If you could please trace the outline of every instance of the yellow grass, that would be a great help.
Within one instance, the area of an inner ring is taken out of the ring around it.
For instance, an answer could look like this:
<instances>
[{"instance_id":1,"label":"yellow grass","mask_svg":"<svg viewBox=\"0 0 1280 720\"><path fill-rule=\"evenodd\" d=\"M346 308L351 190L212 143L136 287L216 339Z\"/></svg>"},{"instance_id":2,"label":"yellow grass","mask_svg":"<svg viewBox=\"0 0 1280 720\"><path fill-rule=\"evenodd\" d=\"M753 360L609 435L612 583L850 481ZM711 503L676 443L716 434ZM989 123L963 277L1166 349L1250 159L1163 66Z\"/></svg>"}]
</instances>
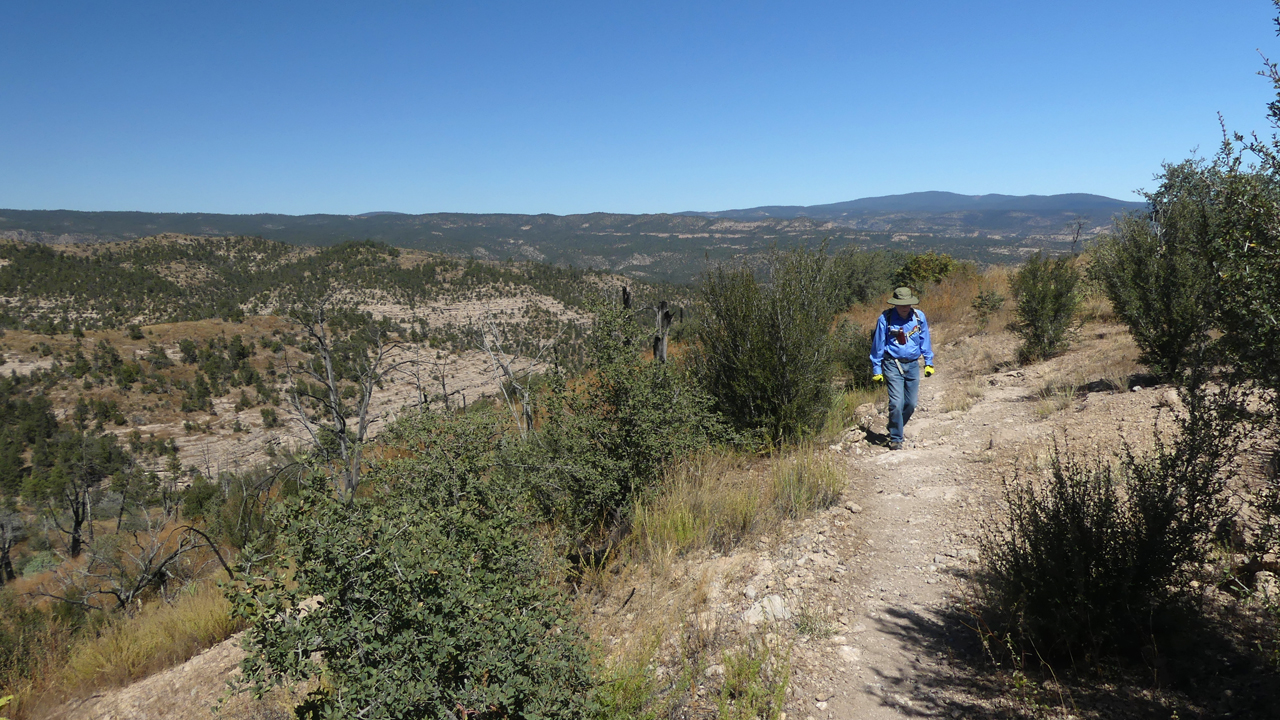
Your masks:
<instances>
[{"instance_id":1,"label":"yellow grass","mask_svg":"<svg viewBox=\"0 0 1280 720\"><path fill-rule=\"evenodd\" d=\"M967 265L939 283L933 283L920 289L921 301L919 307L928 318L935 347L990 329L999 330L1010 322L1013 304L1009 289L1010 267L995 266L979 271ZM865 305L858 305L839 315L837 321L847 319L865 328L874 327L879 315L889 306L879 299ZM993 290L1006 299L1003 307L983 320L972 304L981 292Z\"/></svg>"},{"instance_id":2,"label":"yellow grass","mask_svg":"<svg viewBox=\"0 0 1280 720\"><path fill-rule=\"evenodd\" d=\"M80 644L72 651L64 673L66 687L75 693L124 685L143 678L156 671L181 663L203 650L231 636L239 628L229 616L229 603L214 584L206 582L194 584L171 604L160 602L147 607L133 617L119 619L109 624L95 637Z\"/></svg>"},{"instance_id":3,"label":"yellow grass","mask_svg":"<svg viewBox=\"0 0 1280 720\"><path fill-rule=\"evenodd\" d=\"M726 450L714 449L700 453L681 462L668 471L659 494L636 506L630 540L633 555L654 565L659 571L666 568L675 557L691 550L706 547L727 550L741 540L755 525L760 508L761 480L748 469L746 456Z\"/></svg>"},{"instance_id":4,"label":"yellow grass","mask_svg":"<svg viewBox=\"0 0 1280 720\"><path fill-rule=\"evenodd\" d=\"M846 430L857 425L858 418L856 412L857 408L865 404L887 401L887 392L882 385L874 388L860 388L844 391L835 397L826 419L820 437L827 440L835 440Z\"/></svg>"},{"instance_id":5,"label":"yellow grass","mask_svg":"<svg viewBox=\"0 0 1280 720\"><path fill-rule=\"evenodd\" d=\"M660 491L653 497L636 505L632 532L628 540L630 557L649 563L661 575L678 556L703 548L726 552L760 529L766 523L782 519L797 519L836 503L848 480L832 459L802 448L792 456L774 461L766 473L749 467L748 456L718 449L700 453L680 463L669 471Z\"/></svg>"},{"instance_id":6,"label":"yellow grass","mask_svg":"<svg viewBox=\"0 0 1280 720\"><path fill-rule=\"evenodd\" d=\"M963 412L969 410L973 404L984 396L987 386L986 382L980 378L976 378L965 384L954 386L948 390L943 399L943 412Z\"/></svg>"}]
</instances>

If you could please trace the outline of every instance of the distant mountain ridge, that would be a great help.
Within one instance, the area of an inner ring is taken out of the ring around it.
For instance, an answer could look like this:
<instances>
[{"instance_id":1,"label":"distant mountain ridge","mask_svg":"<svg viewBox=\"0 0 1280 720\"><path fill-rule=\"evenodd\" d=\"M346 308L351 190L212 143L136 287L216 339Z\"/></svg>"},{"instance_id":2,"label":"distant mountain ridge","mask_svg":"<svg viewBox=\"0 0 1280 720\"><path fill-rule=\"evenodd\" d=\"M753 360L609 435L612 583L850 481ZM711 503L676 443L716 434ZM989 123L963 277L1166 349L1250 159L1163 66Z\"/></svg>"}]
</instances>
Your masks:
<instances>
[{"instance_id":1,"label":"distant mountain ridge","mask_svg":"<svg viewBox=\"0 0 1280 720\"><path fill-rule=\"evenodd\" d=\"M711 263L740 259L748 261L771 247L826 242L834 250L850 245L916 252L934 250L981 262L1007 262L1041 249L1056 253L1070 249L1078 222L1083 221L1080 238L1086 240L1109 228L1115 214L1144 209L1144 205L1084 193L1047 196L965 195L943 192L922 192L811 206L770 206L727 211L660 214L595 213L559 216L553 215L438 213L414 215L382 210L356 215L312 215L50 211L0 209L0 239L47 243L124 241L166 233L211 236L254 236L299 245L328 246L346 241L374 239L394 246L489 259L520 259L606 270L650 281L688 282Z\"/></svg>"},{"instance_id":2,"label":"distant mountain ridge","mask_svg":"<svg viewBox=\"0 0 1280 720\"><path fill-rule=\"evenodd\" d=\"M768 206L712 212L690 211L679 214L733 219L788 218L804 217L837 220L853 215L875 215L889 213L1017 212L1042 213L1053 212L1072 212L1096 219L1100 216L1107 218L1117 213L1139 211L1146 207L1145 203L1124 201L1098 195L1081 193L1018 196L991 194L972 196L940 191L929 191L895 195L871 197L842 202L808 206Z\"/></svg>"}]
</instances>

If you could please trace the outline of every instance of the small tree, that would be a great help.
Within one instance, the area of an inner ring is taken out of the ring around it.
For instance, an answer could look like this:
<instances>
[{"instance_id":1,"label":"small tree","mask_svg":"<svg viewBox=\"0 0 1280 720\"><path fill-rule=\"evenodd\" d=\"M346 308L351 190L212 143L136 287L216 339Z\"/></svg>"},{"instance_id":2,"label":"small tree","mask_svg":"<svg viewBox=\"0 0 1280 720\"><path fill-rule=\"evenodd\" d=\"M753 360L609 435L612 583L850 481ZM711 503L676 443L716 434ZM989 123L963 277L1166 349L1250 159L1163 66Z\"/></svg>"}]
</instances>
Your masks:
<instances>
[{"instance_id":1,"label":"small tree","mask_svg":"<svg viewBox=\"0 0 1280 720\"><path fill-rule=\"evenodd\" d=\"M25 526L22 516L18 511L15 501L11 498L0 499L0 586L18 577L12 562L11 551L15 544L23 538Z\"/></svg>"},{"instance_id":2,"label":"small tree","mask_svg":"<svg viewBox=\"0 0 1280 720\"><path fill-rule=\"evenodd\" d=\"M48 516L68 540L68 553L74 558L79 556L85 544L93 539L92 508L94 490L115 473L125 470L131 461L127 451L119 445L115 436L81 431L64 431L47 443L38 444L33 453L33 469L24 494L43 505Z\"/></svg>"},{"instance_id":3,"label":"small tree","mask_svg":"<svg viewBox=\"0 0 1280 720\"><path fill-rule=\"evenodd\" d=\"M1160 189L1146 196L1152 210L1144 215L1129 215L1117 219L1115 233L1098 238L1089 274L1101 283L1117 314L1123 318L1142 353L1141 361L1159 375L1173 379L1183 368L1187 353L1206 342L1216 314L1211 305L1214 293L1215 275L1201 250L1213 234L1215 206L1212 200L1215 173L1202 163L1188 161L1175 166L1166 164Z\"/></svg>"},{"instance_id":4,"label":"small tree","mask_svg":"<svg viewBox=\"0 0 1280 720\"><path fill-rule=\"evenodd\" d=\"M930 251L925 253L911 256L895 274L893 279L896 286L905 286L920 287L927 283L937 283L955 272L959 265L950 255L937 253Z\"/></svg>"},{"instance_id":5,"label":"small tree","mask_svg":"<svg viewBox=\"0 0 1280 720\"><path fill-rule=\"evenodd\" d=\"M1074 257L1062 257L1051 260L1036 252L1012 278L1011 289L1017 301L1014 333L1023 340L1018 356L1025 362L1050 357L1066 349L1071 332L1075 329L1079 300L1077 291L1080 275L1074 264Z\"/></svg>"},{"instance_id":6,"label":"small tree","mask_svg":"<svg viewBox=\"0 0 1280 720\"><path fill-rule=\"evenodd\" d=\"M767 443L797 438L820 426L831 403L832 345L829 335L836 308L837 294L830 262L823 248L817 252L799 248L787 251L774 250L767 259L765 283L758 280L752 268L720 266L704 273L701 292L704 309L693 361L704 388L715 400L715 405L736 427L761 434Z\"/></svg>"},{"instance_id":7,"label":"small tree","mask_svg":"<svg viewBox=\"0 0 1280 720\"><path fill-rule=\"evenodd\" d=\"M580 536L598 528L612 529L624 523L634 498L657 485L666 462L704 446L723 429L711 409L711 400L678 366L642 358L645 334L628 312L614 305L595 307L596 319L586 342L588 354L587 374L582 381L569 384L561 373L550 377L547 391L541 398L541 428L513 451L520 479L545 517L557 520Z\"/></svg>"},{"instance_id":8,"label":"small tree","mask_svg":"<svg viewBox=\"0 0 1280 720\"><path fill-rule=\"evenodd\" d=\"M311 301L298 301L288 310L288 316L302 332L307 341L300 347L309 356L287 367L293 383L288 397L291 408L307 432L312 446L320 460L330 466L341 495L350 501L359 485L361 469L361 446L365 441L371 420L370 407L374 390L404 367L416 363L417 359L406 354L398 328L392 323L338 302L331 293Z\"/></svg>"},{"instance_id":9,"label":"small tree","mask_svg":"<svg viewBox=\"0 0 1280 720\"><path fill-rule=\"evenodd\" d=\"M907 262L907 257L904 253L879 250L869 251L848 247L835 254L832 259L832 270L838 308L846 308L856 304L864 304L893 289L895 276Z\"/></svg>"}]
</instances>

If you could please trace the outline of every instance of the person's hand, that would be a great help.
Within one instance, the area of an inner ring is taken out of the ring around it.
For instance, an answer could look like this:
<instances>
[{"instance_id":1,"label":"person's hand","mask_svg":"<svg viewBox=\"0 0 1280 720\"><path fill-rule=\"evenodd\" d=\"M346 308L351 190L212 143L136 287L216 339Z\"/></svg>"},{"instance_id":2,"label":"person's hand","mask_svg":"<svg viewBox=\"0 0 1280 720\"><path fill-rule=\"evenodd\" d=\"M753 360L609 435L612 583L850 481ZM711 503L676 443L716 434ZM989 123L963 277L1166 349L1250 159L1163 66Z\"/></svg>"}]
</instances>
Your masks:
<instances>
[{"instance_id":1,"label":"person's hand","mask_svg":"<svg viewBox=\"0 0 1280 720\"><path fill-rule=\"evenodd\" d=\"M871 377L872 382L877 383L884 382L884 378L883 374L876 374Z\"/></svg>"},{"instance_id":2,"label":"person's hand","mask_svg":"<svg viewBox=\"0 0 1280 720\"><path fill-rule=\"evenodd\" d=\"M926 365L923 372L924 377L931 377L935 372L934 368L930 365Z\"/></svg>"}]
</instances>

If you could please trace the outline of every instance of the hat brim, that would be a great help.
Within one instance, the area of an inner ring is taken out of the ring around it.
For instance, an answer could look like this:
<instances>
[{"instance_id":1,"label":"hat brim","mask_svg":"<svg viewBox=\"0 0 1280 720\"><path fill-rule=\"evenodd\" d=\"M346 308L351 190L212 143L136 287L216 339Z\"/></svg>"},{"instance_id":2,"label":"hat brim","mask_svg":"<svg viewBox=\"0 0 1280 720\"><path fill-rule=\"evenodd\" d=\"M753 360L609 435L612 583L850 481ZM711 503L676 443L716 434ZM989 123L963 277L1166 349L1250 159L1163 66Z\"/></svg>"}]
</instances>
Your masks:
<instances>
[{"instance_id":1,"label":"hat brim","mask_svg":"<svg viewBox=\"0 0 1280 720\"><path fill-rule=\"evenodd\" d=\"M920 302L918 298L913 296L908 298L902 299L894 298L892 297L887 300L888 304L897 306L898 305L916 305Z\"/></svg>"}]
</instances>

